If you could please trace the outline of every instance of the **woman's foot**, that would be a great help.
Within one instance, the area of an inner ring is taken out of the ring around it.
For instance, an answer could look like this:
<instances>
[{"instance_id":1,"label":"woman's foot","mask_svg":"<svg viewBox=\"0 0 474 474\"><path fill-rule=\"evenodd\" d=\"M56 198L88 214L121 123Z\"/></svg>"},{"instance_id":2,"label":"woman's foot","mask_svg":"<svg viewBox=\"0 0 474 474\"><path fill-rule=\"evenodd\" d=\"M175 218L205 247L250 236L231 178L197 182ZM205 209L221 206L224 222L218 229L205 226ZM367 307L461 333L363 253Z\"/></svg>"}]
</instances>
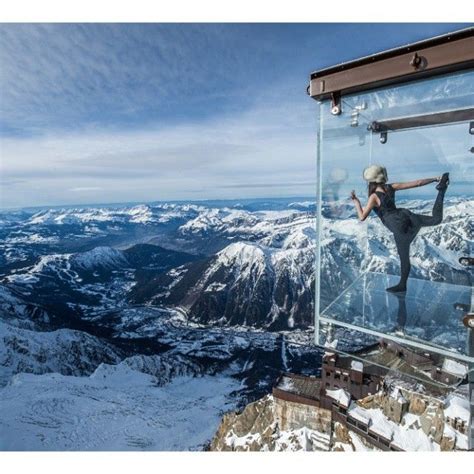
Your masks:
<instances>
[{"instance_id":1,"label":"woman's foot","mask_svg":"<svg viewBox=\"0 0 474 474\"><path fill-rule=\"evenodd\" d=\"M399 284L392 287L387 288L386 291L396 293L402 292L406 292L406 285L399 283Z\"/></svg>"},{"instance_id":2,"label":"woman's foot","mask_svg":"<svg viewBox=\"0 0 474 474\"><path fill-rule=\"evenodd\" d=\"M444 173L441 177L439 182L436 186L436 189L439 190L443 190L447 189L449 182L449 173Z\"/></svg>"}]
</instances>

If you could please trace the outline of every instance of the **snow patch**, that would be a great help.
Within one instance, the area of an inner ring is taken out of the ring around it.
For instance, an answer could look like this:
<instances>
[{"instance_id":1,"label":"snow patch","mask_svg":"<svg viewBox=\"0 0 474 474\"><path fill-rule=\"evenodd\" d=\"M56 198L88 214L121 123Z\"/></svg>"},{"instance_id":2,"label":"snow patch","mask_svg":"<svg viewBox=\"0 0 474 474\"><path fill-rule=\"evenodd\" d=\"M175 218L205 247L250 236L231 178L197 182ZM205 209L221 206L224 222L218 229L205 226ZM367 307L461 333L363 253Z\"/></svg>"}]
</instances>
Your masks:
<instances>
[{"instance_id":1,"label":"snow patch","mask_svg":"<svg viewBox=\"0 0 474 474\"><path fill-rule=\"evenodd\" d=\"M327 395L335 400L341 405L345 407L348 407L350 403L351 399L351 397L349 393L343 389L326 389L326 393Z\"/></svg>"}]
</instances>

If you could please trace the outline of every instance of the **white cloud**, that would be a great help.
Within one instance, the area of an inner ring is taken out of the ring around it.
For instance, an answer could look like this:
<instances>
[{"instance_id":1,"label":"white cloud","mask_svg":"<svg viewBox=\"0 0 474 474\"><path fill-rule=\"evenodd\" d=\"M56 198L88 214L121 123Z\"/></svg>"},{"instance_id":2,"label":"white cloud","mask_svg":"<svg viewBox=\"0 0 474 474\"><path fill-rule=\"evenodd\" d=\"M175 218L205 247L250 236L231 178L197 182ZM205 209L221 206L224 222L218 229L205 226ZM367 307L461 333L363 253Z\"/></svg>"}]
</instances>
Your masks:
<instances>
[{"instance_id":1,"label":"white cloud","mask_svg":"<svg viewBox=\"0 0 474 474\"><path fill-rule=\"evenodd\" d=\"M240 197L246 193L254 195L313 193L307 179L314 169L313 102L304 95L305 76L297 86L281 79L269 82L257 72L266 67L267 78L272 76L273 59L280 49L271 40L275 32L265 36L267 28L248 25L130 25L1 25L0 52L1 120L7 127L1 143L1 207L68 203ZM253 35L241 43L247 29ZM258 37L258 49L252 46Z\"/></svg>"},{"instance_id":2,"label":"white cloud","mask_svg":"<svg viewBox=\"0 0 474 474\"><path fill-rule=\"evenodd\" d=\"M206 101L229 102L231 98L239 97L243 102L258 79L258 68L278 52L271 44L262 41L257 49L239 49L241 34L252 25L234 25L98 24L2 24L0 28L0 84L2 91L0 110L2 121L15 131L38 132L52 127L73 130L83 123L94 124L145 122L186 113L186 108L205 104L205 113L211 113L214 106ZM261 77L260 86L265 82Z\"/></svg>"},{"instance_id":3,"label":"white cloud","mask_svg":"<svg viewBox=\"0 0 474 474\"><path fill-rule=\"evenodd\" d=\"M85 130L74 133L58 132L27 138L7 138L2 141L1 179L11 183L4 189L2 206L6 207L63 203L137 201L176 199L198 199L254 196L311 194L314 190L311 181L315 171L315 152L312 116L314 104L306 98L299 104L270 101L258 104L249 111L199 122L166 127L155 126L140 130ZM88 192L81 197L79 190Z\"/></svg>"},{"instance_id":4,"label":"white cloud","mask_svg":"<svg viewBox=\"0 0 474 474\"><path fill-rule=\"evenodd\" d=\"M103 188L95 186L96 187L92 186L88 187L79 187L71 188L70 191L73 192L82 192L99 191L103 189Z\"/></svg>"}]
</instances>

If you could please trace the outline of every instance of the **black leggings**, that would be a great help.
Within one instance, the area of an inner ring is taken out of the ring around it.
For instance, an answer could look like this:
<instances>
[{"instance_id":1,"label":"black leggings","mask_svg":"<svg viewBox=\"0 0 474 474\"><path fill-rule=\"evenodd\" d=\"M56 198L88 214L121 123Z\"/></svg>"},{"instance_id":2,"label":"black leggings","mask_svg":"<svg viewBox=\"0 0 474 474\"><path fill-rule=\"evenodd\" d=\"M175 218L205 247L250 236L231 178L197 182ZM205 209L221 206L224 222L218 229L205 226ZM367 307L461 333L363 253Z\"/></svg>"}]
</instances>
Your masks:
<instances>
[{"instance_id":1,"label":"black leggings","mask_svg":"<svg viewBox=\"0 0 474 474\"><path fill-rule=\"evenodd\" d=\"M432 215L422 215L413 213L406 209L400 209L392 216L387 216L387 220L386 224L393 233L400 260L401 276L399 286L405 286L408 278L411 267L410 260L410 245L422 227L433 226L440 224L443 218L443 203L445 190L440 190L438 194L432 210Z\"/></svg>"}]
</instances>

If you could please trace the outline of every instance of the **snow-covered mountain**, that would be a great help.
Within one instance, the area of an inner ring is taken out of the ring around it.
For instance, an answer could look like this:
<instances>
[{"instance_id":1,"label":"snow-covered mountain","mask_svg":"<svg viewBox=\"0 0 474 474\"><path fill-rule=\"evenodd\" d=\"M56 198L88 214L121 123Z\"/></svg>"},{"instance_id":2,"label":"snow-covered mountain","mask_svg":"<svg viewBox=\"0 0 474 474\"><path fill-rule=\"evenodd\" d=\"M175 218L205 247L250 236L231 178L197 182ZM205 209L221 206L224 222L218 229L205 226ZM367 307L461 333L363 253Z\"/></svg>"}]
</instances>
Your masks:
<instances>
[{"instance_id":1,"label":"snow-covered mountain","mask_svg":"<svg viewBox=\"0 0 474 474\"><path fill-rule=\"evenodd\" d=\"M247 215L239 211L232 217L216 218L218 212L213 213L214 220L204 219L206 225L197 226L194 219L186 229L186 233L193 228L195 232L216 235L232 234L238 230L249 239L229 244L211 257L171 270L142 286L132 288L133 301L171 304L178 305L185 310L191 320L207 324L228 325L242 325L268 328L274 330L308 326L311 322L311 309L314 296L314 257L315 239L314 220L305 213L270 212L244 219ZM223 222L226 218L232 223L230 228L225 227ZM239 225L235 225L235 219L239 219Z\"/></svg>"},{"instance_id":2,"label":"snow-covered mountain","mask_svg":"<svg viewBox=\"0 0 474 474\"><path fill-rule=\"evenodd\" d=\"M315 290L316 219L311 201L289 201L285 203L167 204L12 212L0 214L0 361L2 384L0 396L6 401L0 431L12 433L9 441L2 440L7 449L22 449L22 442L39 449L62 449L75 444L84 449L198 449L214 434L221 410L242 406L268 393L277 376L283 371L313 374L318 371L321 354L313 344L312 330ZM365 270L398 273L398 260L390 233L373 217L363 224L354 219L353 210L347 206L336 218L323 211L321 249L321 298L324 307ZM457 262L460 255L470 253L474 202L457 199L446 203L445 219L440 226L424 229L413 245L413 277L468 285L472 284L470 273ZM168 442L158 427L171 426L173 417L180 418ZM414 211L429 212L429 203L415 202L405 204ZM200 405L200 396L216 424L206 425ZM203 426L185 441L179 431L198 424ZM81 416L99 419L97 426L81 423ZM118 422L133 411L130 429ZM140 438L138 426L150 422L150 430ZM165 401L170 397L179 397L174 409ZM100 428L109 424L113 427L111 437ZM193 408L189 415L179 414L187 404ZM136 383L136 390L127 393L126 383ZM362 348L365 341L348 341ZM216 385L215 374L224 381ZM195 390L195 397L183 390ZM74 419L72 411L83 414ZM36 410L26 410L32 402ZM38 395L44 389L45 399Z\"/></svg>"},{"instance_id":3,"label":"snow-covered mountain","mask_svg":"<svg viewBox=\"0 0 474 474\"><path fill-rule=\"evenodd\" d=\"M209 208L205 206L175 204L114 209L86 209L46 210L22 220L10 222L10 242L31 227L35 227L35 241L50 238L55 231L71 221L97 225L104 221L117 226L124 221L148 228L151 233L149 243L136 243L124 249L101 245L82 251L57 252L56 243L49 244L53 252L4 265L3 285L25 297L25 303L51 304L51 294L55 293L61 312L67 302L70 309L84 313L90 307L100 310L128 304L127 298L136 303L146 303L170 305L184 309L191 321L222 325L245 325L276 330L308 327L313 320L315 241L315 219L311 213L295 209L302 206L292 205L290 209L255 211L229 207ZM392 236L375 217L364 223L338 214L337 218L323 217L321 247L321 299L323 308L365 270L397 274L398 261ZM469 254L472 238L473 202L458 199L447 202L444 222L440 225L422 230L412 246L412 277L454 283L467 286L471 284L470 272L457 261L460 255ZM174 226L159 233L149 222L174 221ZM423 202L407 202L405 206L425 213L430 205ZM158 241L170 247L157 246ZM81 235L80 240L91 240Z\"/></svg>"},{"instance_id":4,"label":"snow-covered mountain","mask_svg":"<svg viewBox=\"0 0 474 474\"><path fill-rule=\"evenodd\" d=\"M118 269L127 267L128 262L122 251L108 247L97 247L91 250L74 256L72 262L73 266L77 266L79 268L88 270L95 269Z\"/></svg>"},{"instance_id":5,"label":"snow-covered mountain","mask_svg":"<svg viewBox=\"0 0 474 474\"><path fill-rule=\"evenodd\" d=\"M50 320L49 316L46 310L40 306L27 300L22 298L23 295L10 288L0 285L0 320L6 322L10 325L28 329L36 329L47 326Z\"/></svg>"},{"instance_id":6,"label":"snow-covered mountain","mask_svg":"<svg viewBox=\"0 0 474 474\"><path fill-rule=\"evenodd\" d=\"M41 332L16 328L0 321L0 382L6 381L13 375L22 372L40 374L54 372L66 375L90 375L101 362L115 364L121 361L121 351L106 342L84 332L62 329L51 332Z\"/></svg>"},{"instance_id":7,"label":"snow-covered mountain","mask_svg":"<svg viewBox=\"0 0 474 474\"><path fill-rule=\"evenodd\" d=\"M208 259L173 269L142 286L133 288L132 297L135 301L177 305L185 309L191 320L220 325L245 325L270 329L290 329L296 327L308 327L313 321L315 254L315 220L308 213L261 213L257 222L240 211L231 217L225 211L212 210L180 227L180 232L223 237L240 232L239 241L228 245ZM397 274L399 264L393 237L375 217L363 224L353 218L341 219L323 218L321 246L321 299L323 308L365 271ZM444 224L422 230L412 246L412 277L470 286L472 279L469 270L458 263L459 256L468 254L472 239L472 224L469 217L474 211L473 202L455 201L447 206ZM410 208L424 210L425 204L407 203ZM232 224L238 218L239 226ZM224 223L225 219L230 223L228 228Z\"/></svg>"}]
</instances>

